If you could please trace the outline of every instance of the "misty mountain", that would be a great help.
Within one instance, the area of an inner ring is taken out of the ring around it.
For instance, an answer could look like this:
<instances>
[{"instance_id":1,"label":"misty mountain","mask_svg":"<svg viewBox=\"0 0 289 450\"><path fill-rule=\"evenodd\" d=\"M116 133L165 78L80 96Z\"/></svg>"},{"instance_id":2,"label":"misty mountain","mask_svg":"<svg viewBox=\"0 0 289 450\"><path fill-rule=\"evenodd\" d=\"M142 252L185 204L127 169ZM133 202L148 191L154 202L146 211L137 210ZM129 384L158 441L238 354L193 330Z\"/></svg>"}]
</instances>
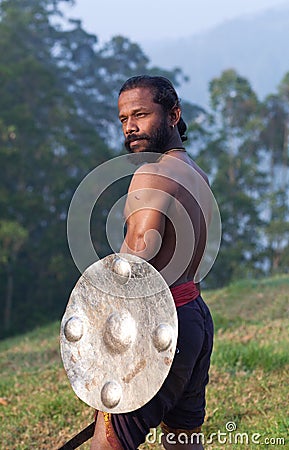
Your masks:
<instances>
[{"instance_id":1,"label":"misty mountain","mask_svg":"<svg viewBox=\"0 0 289 450\"><path fill-rule=\"evenodd\" d=\"M143 43L142 47L154 65L170 69L177 66L183 69L184 73L191 79L179 89L179 95L183 98L203 106L208 105L208 84L211 79L219 76L224 69L235 68L239 74L249 80L253 88L261 99L270 93L274 93L281 80L289 70L289 6L276 8L251 16L246 16L226 22L208 31L186 38L174 39L163 41L152 41Z\"/></svg>"}]
</instances>

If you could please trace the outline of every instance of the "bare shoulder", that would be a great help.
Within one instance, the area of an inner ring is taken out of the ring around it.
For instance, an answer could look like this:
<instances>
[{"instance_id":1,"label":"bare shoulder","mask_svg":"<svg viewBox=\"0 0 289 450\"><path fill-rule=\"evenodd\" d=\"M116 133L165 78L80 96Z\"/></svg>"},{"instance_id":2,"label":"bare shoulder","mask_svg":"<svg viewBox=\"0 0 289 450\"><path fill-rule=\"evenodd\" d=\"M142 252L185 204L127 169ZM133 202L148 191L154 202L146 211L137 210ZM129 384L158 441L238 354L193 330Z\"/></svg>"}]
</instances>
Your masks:
<instances>
[{"instance_id":1,"label":"bare shoulder","mask_svg":"<svg viewBox=\"0 0 289 450\"><path fill-rule=\"evenodd\" d=\"M187 155L185 159L181 159L166 155L160 162L145 164L138 168L133 176L129 190L130 192L135 190L147 188L156 189L166 192L173 196L178 195L180 186L182 186L188 189L193 189L198 186L209 186L209 181L205 172Z\"/></svg>"},{"instance_id":2,"label":"bare shoulder","mask_svg":"<svg viewBox=\"0 0 289 450\"><path fill-rule=\"evenodd\" d=\"M177 189L177 184L173 176L172 168L168 166L157 162L155 163L147 163L143 165L139 168L135 172L130 185L129 191L134 190L146 188L156 189L171 193L172 195Z\"/></svg>"},{"instance_id":3,"label":"bare shoulder","mask_svg":"<svg viewBox=\"0 0 289 450\"><path fill-rule=\"evenodd\" d=\"M190 158L192 166L196 171L198 173L199 173L209 186L209 180L207 174L194 162L196 161L194 161Z\"/></svg>"},{"instance_id":4,"label":"bare shoulder","mask_svg":"<svg viewBox=\"0 0 289 450\"><path fill-rule=\"evenodd\" d=\"M204 180L206 185L209 185L209 181L207 175L186 152L185 155L180 158L172 157L174 156L167 155L162 166L162 171L163 171L173 180L178 184L185 186L189 183L203 184Z\"/></svg>"}]
</instances>

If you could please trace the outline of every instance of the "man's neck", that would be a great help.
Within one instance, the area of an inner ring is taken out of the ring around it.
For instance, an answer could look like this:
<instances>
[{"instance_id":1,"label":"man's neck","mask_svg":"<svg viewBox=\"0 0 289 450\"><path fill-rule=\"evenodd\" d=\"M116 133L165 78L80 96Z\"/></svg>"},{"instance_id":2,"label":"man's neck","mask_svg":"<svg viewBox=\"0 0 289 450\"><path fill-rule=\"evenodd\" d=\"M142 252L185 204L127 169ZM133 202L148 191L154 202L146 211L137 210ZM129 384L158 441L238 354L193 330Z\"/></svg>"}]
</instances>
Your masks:
<instances>
[{"instance_id":1,"label":"man's neck","mask_svg":"<svg viewBox=\"0 0 289 450\"><path fill-rule=\"evenodd\" d=\"M177 148L173 148L164 152L164 154L169 154L169 153L177 151L186 152L186 149L183 147L175 147Z\"/></svg>"},{"instance_id":2,"label":"man's neck","mask_svg":"<svg viewBox=\"0 0 289 450\"><path fill-rule=\"evenodd\" d=\"M165 152L175 149L180 149L184 148L183 145L182 141L179 134L177 130L175 130L175 131L170 137L163 150Z\"/></svg>"}]
</instances>

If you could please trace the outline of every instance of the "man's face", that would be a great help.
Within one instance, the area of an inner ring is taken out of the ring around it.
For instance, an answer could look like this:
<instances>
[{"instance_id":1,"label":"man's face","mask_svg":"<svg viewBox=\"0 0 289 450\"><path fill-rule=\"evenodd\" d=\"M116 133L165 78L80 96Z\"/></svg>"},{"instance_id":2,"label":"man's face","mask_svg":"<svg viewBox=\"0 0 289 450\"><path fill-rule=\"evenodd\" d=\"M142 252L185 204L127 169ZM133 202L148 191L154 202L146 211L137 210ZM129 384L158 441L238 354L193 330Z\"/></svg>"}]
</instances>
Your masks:
<instances>
[{"instance_id":1,"label":"man's face","mask_svg":"<svg viewBox=\"0 0 289 450\"><path fill-rule=\"evenodd\" d=\"M122 92L119 97L118 105L119 109L119 118L122 124L122 127L125 138L125 146L128 151L132 153L145 152L163 152L169 139L169 127L167 117L161 105L154 102L152 94L149 88L135 88L130 90Z\"/></svg>"}]
</instances>

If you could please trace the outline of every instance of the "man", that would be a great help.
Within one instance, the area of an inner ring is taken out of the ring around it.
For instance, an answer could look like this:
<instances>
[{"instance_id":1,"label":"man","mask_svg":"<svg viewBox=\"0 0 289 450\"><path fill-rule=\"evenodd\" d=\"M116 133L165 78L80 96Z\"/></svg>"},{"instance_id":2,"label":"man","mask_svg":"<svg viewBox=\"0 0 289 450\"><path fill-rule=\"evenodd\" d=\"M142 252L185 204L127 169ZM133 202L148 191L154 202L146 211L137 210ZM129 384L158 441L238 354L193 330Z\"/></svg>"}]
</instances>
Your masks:
<instances>
[{"instance_id":1,"label":"man","mask_svg":"<svg viewBox=\"0 0 289 450\"><path fill-rule=\"evenodd\" d=\"M98 412L91 450L136 450L139 445L144 442L149 429L161 425L163 434L162 443L166 449L203 449L202 444L198 442L197 435L201 430L205 414L205 387L208 381L208 373L213 342L213 325L210 313L200 295L194 279L203 256L207 238L207 219L210 215L210 199L206 198L207 178L200 168L190 159L183 146L184 135L186 126L181 116L180 102L170 81L162 77L137 76L128 80L120 90L118 108L127 150L132 153L154 152L161 154L152 162L144 164L135 172L130 185L125 208L127 231L121 252L135 254L150 262L163 276L169 285L176 304L179 324L179 331L176 354L169 374L157 395L139 410L124 414L110 414Z\"/></svg>"}]
</instances>

